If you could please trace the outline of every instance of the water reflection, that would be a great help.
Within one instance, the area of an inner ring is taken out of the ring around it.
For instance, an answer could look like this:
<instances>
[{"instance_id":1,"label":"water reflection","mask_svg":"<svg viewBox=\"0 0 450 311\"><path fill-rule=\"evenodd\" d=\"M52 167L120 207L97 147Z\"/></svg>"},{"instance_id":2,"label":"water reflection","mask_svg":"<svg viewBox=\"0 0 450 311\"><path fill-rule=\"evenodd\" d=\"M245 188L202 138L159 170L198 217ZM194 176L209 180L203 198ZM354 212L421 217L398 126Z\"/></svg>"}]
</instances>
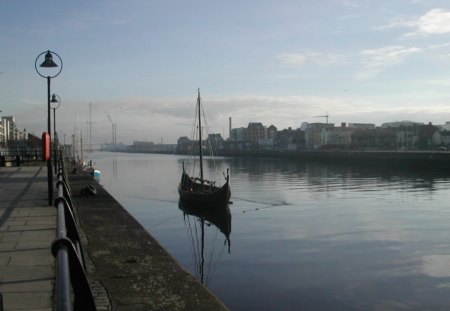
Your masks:
<instances>
[{"instance_id":1,"label":"water reflection","mask_svg":"<svg viewBox=\"0 0 450 311\"><path fill-rule=\"evenodd\" d=\"M112 175L115 181L117 179L118 175L117 158L114 157L112 161L112 173L113 171Z\"/></svg>"},{"instance_id":2,"label":"water reflection","mask_svg":"<svg viewBox=\"0 0 450 311\"><path fill-rule=\"evenodd\" d=\"M438 255L428 255L423 257L422 272L426 275L437 278L443 278L450 277L450 255Z\"/></svg>"},{"instance_id":3,"label":"water reflection","mask_svg":"<svg viewBox=\"0 0 450 311\"><path fill-rule=\"evenodd\" d=\"M214 272L214 270L221 257L225 247L227 247L228 253L231 253L231 243L230 239L231 229L231 213L228 205L221 205L198 208L197 206L185 204L179 202L179 209L183 211L184 221L191 244L191 249L195 265L196 276L204 285L208 285ZM216 253L215 248L218 230L224 235L225 239L222 249ZM205 245L205 225L207 230L216 231L212 233L213 239L210 245ZM205 246L207 249L208 258L205 259ZM205 262L207 268L205 274Z\"/></svg>"},{"instance_id":4,"label":"water reflection","mask_svg":"<svg viewBox=\"0 0 450 311\"><path fill-rule=\"evenodd\" d=\"M308 187L308 191L327 192L340 191L344 189L360 191L384 191L388 186L391 190L410 191L414 192L421 191L433 192L439 189L441 184L446 184L450 179L450 173L446 171L429 169L423 170L419 167L411 169L366 165L345 165L336 163L330 164L307 161L294 161L278 159L260 159L234 158L230 160L231 173L245 179L248 183L268 181L292 190Z\"/></svg>"},{"instance_id":5,"label":"water reflection","mask_svg":"<svg viewBox=\"0 0 450 311\"><path fill-rule=\"evenodd\" d=\"M175 208L179 197L176 188L182 168L183 156L120 154L103 154L96 159L107 188L183 266L205 283L232 310L390 310L397 309L420 310L448 310L450 305L450 243L449 236L450 210L447 205L450 194L450 174L446 172L366 166L343 165L273 159L215 158L218 169L231 167L233 234L233 252L229 254L231 223L230 210L226 208L219 221L195 210ZM212 165L207 164L204 170L212 173Z\"/></svg>"}]
</instances>

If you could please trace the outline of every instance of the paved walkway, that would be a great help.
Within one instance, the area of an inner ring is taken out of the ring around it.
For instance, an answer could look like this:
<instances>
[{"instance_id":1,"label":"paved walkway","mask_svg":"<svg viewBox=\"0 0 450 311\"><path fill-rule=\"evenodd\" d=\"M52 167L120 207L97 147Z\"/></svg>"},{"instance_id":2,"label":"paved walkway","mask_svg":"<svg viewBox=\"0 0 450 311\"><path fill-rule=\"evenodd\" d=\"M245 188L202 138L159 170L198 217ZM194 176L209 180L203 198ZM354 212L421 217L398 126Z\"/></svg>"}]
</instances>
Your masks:
<instances>
[{"instance_id":1,"label":"paved walkway","mask_svg":"<svg viewBox=\"0 0 450 311\"><path fill-rule=\"evenodd\" d=\"M52 310L52 302L55 273L55 262L50 250L50 246L56 235L56 216L57 210L52 206L48 206L47 187L47 171L46 166L26 166L24 167L0 167L0 292L2 293L4 310Z\"/></svg>"}]
</instances>

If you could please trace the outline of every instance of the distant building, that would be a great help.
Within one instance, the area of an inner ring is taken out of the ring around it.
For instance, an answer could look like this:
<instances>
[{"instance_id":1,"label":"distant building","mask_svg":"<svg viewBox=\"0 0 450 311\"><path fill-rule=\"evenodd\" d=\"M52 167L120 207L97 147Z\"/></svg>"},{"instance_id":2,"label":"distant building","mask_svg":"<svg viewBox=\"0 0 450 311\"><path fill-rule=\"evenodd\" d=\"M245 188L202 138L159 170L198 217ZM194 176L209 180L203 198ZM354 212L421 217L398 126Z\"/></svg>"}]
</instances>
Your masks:
<instances>
[{"instance_id":1,"label":"distant building","mask_svg":"<svg viewBox=\"0 0 450 311\"><path fill-rule=\"evenodd\" d=\"M304 148L305 144L305 132L300 129L292 129L290 126L288 129L284 129L277 132L277 138L275 144L275 148L279 150L297 151Z\"/></svg>"},{"instance_id":2,"label":"distant building","mask_svg":"<svg viewBox=\"0 0 450 311\"><path fill-rule=\"evenodd\" d=\"M128 146L127 150L128 149L131 152L143 152L141 153L149 152L153 150L155 145L153 142L141 141L134 141L132 145Z\"/></svg>"},{"instance_id":3,"label":"distant building","mask_svg":"<svg viewBox=\"0 0 450 311\"><path fill-rule=\"evenodd\" d=\"M444 130L446 131L437 131L434 133L433 134L432 139L433 145L437 146L441 146L450 147L450 131Z\"/></svg>"},{"instance_id":4,"label":"distant building","mask_svg":"<svg viewBox=\"0 0 450 311\"><path fill-rule=\"evenodd\" d=\"M426 150L432 148L433 142L434 133L438 131L438 127L434 126L430 123L426 125L418 123L416 123L411 126L401 126L396 129L397 143L397 149L404 150Z\"/></svg>"},{"instance_id":5,"label":"distant building","mask_svg":"<svg viewBox=\"0 0 450 311\"><path fill-rule=\"evenodd\" d=\"M1 115L0 116L0 147L4 147L6 140L5 134L4 125Z\"/></svg>"},{"instance_id":6,"label":"distant building","mask_svg":"<svg viewBox=\"0 0 450 311\"><path fill-rule=\"evenodd\" d=\"M266 138L269 139L274 139L272 140L276 139L277 135L277 129L274 125L270 125L267 129L266 134Z\"/></svg>"},{"instance_id":7,"label":"distant building","mask_svg":"<svg viewBox=\"0 0 450 311\"><path fill-rule=\"evenodd\" d=\"M245 140L246 134L247 129L242 127L240 128L234 128L230 130L230 140L236 142L242 142Z\"/></svg>"},{"instance_id":8,"label":"distant building","mask_svg":"<svg viewBox=\"0 0 450 311\"><path fill-rule=\"evenodd\" d=\"M397 145L396 138L396 129L390 127L382 128L378 127L373 129L357 129L352 133L351 140L351 147L355 149L372 150L376 149L381 150L395 150Z\"/></svg>"},{"instance_id":9,"label":"distant building","mask_svg":"<svg viewBox=\"0 0 450 311\"><path fill-rule=\"evenodd\" d=\"M2 124L2 141L4 146L7 146L10 141L14 140L17 135L16 134L16 127L15 120L14 116L4 116L1 118Z\"/></svg>"},{"instance_id":10,"label":"distant building","mask_svg":"<svg viewBox=\"0 0 450 311\"><path fill-rule=\"evenodd\" d=\"M198 148L198 144L197 142L197 146L195 146L195 143L186 136L185 136L178 138L177 143L176 152L181 154L192 153L194 149L194 147L196 147Z\"/></svg>"},{"instance_id":11,"label":"distant building","mask_svg":"<svg viewBox=\"0 0 450 311\"><path fill-rule=\"evenodd\" d=\"M257 144L261 139L265 139L266 137L266 130L262 123L258 122L252 122L248 124L245 139L253 144Z\"/></svg>"},{"instance_id":12,"label":"distant building","mask_svg":"<svg viewBox=\"0 0 450 311\"><path fill-rule=\"evenodd\" d=\"M320 143L322 148L348 148L351 144L351 134L356 130L353 128L347 127L345 123L341 123L341 127L325 127L321 129L321 139Z\"/></svg>"},{"instance_id":13,"label":"distant building","mask_svg":"<svg viewBox=\"0 0 450 311\"><path fill-rule=\"evenodd\" d=\"M306 149L310 150L314 150L320 148L323 143L322 138L323 140L322 133L322 129L330 128L334 128L334 124L324 123L309 123L306 128L305 131L305 145Z\"/></svg>"},{"instance_id":14,"label":"distant building","mask_svg":"<svg viewBox=\"0 0 450 311\"><path fill-rule=\"evenodd\" d=\"M246 128L234 128L230 130L230 138L227 144L228 148L236 149L240 150L253 149L267 149L269 145L272 147L277 136L277 129L274 125L270 125L267 129L261 122L250 122Z\"/></svg>"}]
</instances>

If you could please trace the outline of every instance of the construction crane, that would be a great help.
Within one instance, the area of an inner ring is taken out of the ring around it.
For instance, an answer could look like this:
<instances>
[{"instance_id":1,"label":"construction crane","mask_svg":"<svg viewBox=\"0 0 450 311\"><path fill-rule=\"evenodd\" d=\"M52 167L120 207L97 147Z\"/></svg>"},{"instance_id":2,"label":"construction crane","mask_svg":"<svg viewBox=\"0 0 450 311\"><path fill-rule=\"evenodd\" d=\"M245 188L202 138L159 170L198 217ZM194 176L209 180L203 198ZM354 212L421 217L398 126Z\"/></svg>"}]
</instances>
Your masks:
<instances>
[{"instance_id":1,"label":"construction crane","mask_svg":"<svg viewBox=\"0 0 450 311\"><path fill-rule=\"evenodd\" d=\"M326 118L326 124L328 124L329 115L328 112L324 115L314 116L317 117L321 117Z\"/></svg>"}]
</instances>

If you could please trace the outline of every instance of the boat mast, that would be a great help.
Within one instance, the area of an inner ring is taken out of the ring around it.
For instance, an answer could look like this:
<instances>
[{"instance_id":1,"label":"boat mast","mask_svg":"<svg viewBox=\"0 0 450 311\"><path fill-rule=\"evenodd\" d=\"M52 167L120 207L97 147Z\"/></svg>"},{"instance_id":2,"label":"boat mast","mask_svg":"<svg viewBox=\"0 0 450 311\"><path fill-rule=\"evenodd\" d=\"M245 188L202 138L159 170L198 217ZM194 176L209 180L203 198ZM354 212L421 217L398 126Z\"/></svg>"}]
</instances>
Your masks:
<instances>
[{"instance_id":1,"label":"boat mast","mask_svg":"<svg viewBox=\"0 0 450 311\"><path fill-rule=\"evenodd\" d=\"M201 115L201 110L200 93L200 89L198 89L198 97L197 102L198 108L199 128L199 148L200 168L200 178L202 186L204 184L203 173L203 165L202 160L203 156L202 147L202 134Z\"/></svg>"},{"instance_id":2,"label":"boat mast","mask_svg":"<svg viewBox=\"0 0 450 311\"><path fill-rule=\"evenodd\" d=\"M92 166L92 124L91 117L92 107L92 103L89 103L89 164L87 165Z\"/></svg>"}]
</instances>

